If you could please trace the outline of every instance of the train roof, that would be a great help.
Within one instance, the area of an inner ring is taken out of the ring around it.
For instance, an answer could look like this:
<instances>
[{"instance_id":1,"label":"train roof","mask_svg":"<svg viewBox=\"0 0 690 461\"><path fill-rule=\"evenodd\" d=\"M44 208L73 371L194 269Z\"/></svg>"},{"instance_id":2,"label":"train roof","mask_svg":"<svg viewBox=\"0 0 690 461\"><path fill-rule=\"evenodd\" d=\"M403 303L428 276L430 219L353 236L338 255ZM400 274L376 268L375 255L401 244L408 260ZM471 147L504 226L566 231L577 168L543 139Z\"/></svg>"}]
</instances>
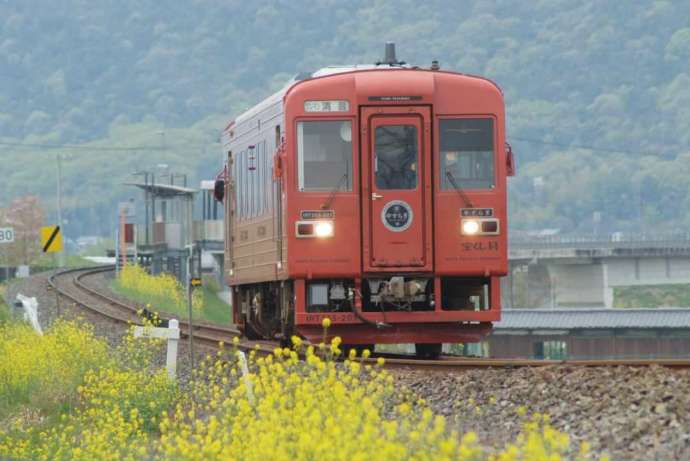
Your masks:
<instances>
[{"instance_id":1,"label":"train roof","mask_svg":"<svg viewBox=\"0 0 690 461\"><path fill-rule=\"evenodd\" d=\"M305 72L296 75L290 80L280 89L246 111L237 116L233 121L228 124L226 130L230 128L233 124L239 124L246 120L250 119L267 108L283 99L286 93L295 85L306 80L340 74L353 72L379 70L381 71L394 70L416 70L429 71L429 69L421 68L417 66L404 65L374 64L356 64L354 65L344 65L328 66L312 72ZM484 77L444 70L438 71L476 79L489 82L501 91L499 87L492 81Z\"/></svg>"}]
</instances>

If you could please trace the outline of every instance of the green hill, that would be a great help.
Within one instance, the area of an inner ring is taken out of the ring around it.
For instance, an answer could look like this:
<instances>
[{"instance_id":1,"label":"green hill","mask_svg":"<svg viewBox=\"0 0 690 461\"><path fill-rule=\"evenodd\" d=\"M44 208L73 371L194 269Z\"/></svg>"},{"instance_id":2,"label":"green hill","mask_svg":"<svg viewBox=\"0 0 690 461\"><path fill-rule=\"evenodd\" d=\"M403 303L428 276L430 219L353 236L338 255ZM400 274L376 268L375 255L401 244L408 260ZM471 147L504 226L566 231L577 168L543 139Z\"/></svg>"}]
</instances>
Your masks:
<instances>
[{"instance_id":1,"label":"green hill","mask_svg":"<svg viewBox=\"0 0 690 461\"><path fill-rule=\"evenodd\" d=\"M0 207L26 192L40 193L49 210L54 202L55 154L70 154L64 165L66 216L74 233L108 233L113 228L114 203L135 194L120 184L132 179L129 173L164 163L195 180L212 174L222 161L217 139L225 121L282 84L292 74L331 64L373 62L380 58L385 40L397 42L399 58L425 67L438 58L443 68L484 75L496 81L505 91L509 117L508 134L518 157L519 176L511 181L512 226L519 229L554 227L575 232L673 229L690 224L690 190L685 179L690 172L690 72L687 67L690 56L690 3L677 1L583 2L553 1L387 1L287 0L247 2L232 0L82 2L31 0L0 2L0 178ZM48 148L66 144L79 147Z\"/></svg>"}]
</instances>

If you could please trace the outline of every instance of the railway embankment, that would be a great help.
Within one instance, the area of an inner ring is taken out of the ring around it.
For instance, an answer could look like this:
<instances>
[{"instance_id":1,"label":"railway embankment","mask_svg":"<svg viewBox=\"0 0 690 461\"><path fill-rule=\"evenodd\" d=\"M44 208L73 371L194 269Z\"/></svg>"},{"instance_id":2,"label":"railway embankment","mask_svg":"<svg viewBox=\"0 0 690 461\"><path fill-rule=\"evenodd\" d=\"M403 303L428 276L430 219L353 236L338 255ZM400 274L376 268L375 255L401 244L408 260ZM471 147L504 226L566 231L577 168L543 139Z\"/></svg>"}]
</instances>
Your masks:
<instances>
[{"instance_id":1,"label":"railway embankment","mask_svg":"<svg viewBox=\"0 0 690 461\"><path fill-rule=\"evenodd\" d=\"M413 367L392 369L399 395L408 395L410 401L422 398L434 413L446 417L448 427L463 433L475 433L488 450L497 450L516 439L531 414L548 415L549 425L570 436L573 446L585 441L591 444L593 453L610 453L614 459L649 459L670 460L690 458L690 397L682 390L690 388L690 370L664 368L656 366L628 367L588 367L560 365L558 366L507 368L467 368L439 371L429 367L422 369ZM105 337L111 346L119 345L126 331L126 325L107 318L63 298L59 301L54 290L48 288L51 273L44 273L12 283L6 293L7 300L13 300L17 293L36 297L39 303L39 319L43 327L49 328L58 316L84 319L92 325L97 336ZM110 295L111 272L88 276L88 286ZM186 342L182 340L180 352L180 382L184 387L189 381L189 366L187 358ZM152 360L160 366L163 362L163 354L152 354ZM65 276L56 283L64 288L70 279Z\"/></svg>"}]
</instances>

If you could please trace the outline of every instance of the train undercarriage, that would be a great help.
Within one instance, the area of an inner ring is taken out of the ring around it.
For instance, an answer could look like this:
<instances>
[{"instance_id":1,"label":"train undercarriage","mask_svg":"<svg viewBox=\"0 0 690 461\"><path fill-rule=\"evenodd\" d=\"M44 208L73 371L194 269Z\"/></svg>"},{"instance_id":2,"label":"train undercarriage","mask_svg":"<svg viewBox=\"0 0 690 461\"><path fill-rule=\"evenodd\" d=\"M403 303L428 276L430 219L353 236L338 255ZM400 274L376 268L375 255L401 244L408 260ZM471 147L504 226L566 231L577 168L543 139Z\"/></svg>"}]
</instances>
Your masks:
<instances>
[{"instance_id":1,"label":"train undercarriage","mask_svg":"<svg viewBox=\"0 0 690 461\"><path fill-rule=\"evenodd\" d=\"M426 274L406 274L384 275L377 274L363 279L328 279L268 282L234 287L235 318L242 321L245 335L251 339L277 339L286 344L294 333L318 343L325 338L321 320L327 317L333 321L326 337L341 336L346 347L373 348L376 343L415 343L417 356L434 359L440 355L443 343L476 342L491 331L490 322L465 321L443 318L449 312L480 312L489 308L490 302L490 280L480 278L435 278ZM441 311L437 300L439 288L442 294L440 298L446 308Z\"/></svg>"}]
</instances>

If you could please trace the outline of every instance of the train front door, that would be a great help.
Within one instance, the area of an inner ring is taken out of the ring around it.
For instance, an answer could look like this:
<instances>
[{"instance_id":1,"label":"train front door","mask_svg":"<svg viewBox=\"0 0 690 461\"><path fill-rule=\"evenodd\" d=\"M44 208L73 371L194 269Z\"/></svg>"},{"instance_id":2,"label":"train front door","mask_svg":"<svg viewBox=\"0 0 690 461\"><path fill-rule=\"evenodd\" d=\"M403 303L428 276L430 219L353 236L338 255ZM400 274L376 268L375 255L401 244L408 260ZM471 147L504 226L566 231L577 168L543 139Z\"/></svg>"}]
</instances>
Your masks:
<instances>
[{"instance_id":1,"label":"train front door","mask_svg":"<svg viewBox=\"0 0 690 461\"><path fill-rule=\"evenodd\" d=\"M364 271L424 271L432 269L432 250L431 233L432 227L431 185L431 127L430 112L427 107L417 106L410 107L389 106L385 107L369 107L362 109L361 127L363 226Z\"/></svg>"}]
</instances>

